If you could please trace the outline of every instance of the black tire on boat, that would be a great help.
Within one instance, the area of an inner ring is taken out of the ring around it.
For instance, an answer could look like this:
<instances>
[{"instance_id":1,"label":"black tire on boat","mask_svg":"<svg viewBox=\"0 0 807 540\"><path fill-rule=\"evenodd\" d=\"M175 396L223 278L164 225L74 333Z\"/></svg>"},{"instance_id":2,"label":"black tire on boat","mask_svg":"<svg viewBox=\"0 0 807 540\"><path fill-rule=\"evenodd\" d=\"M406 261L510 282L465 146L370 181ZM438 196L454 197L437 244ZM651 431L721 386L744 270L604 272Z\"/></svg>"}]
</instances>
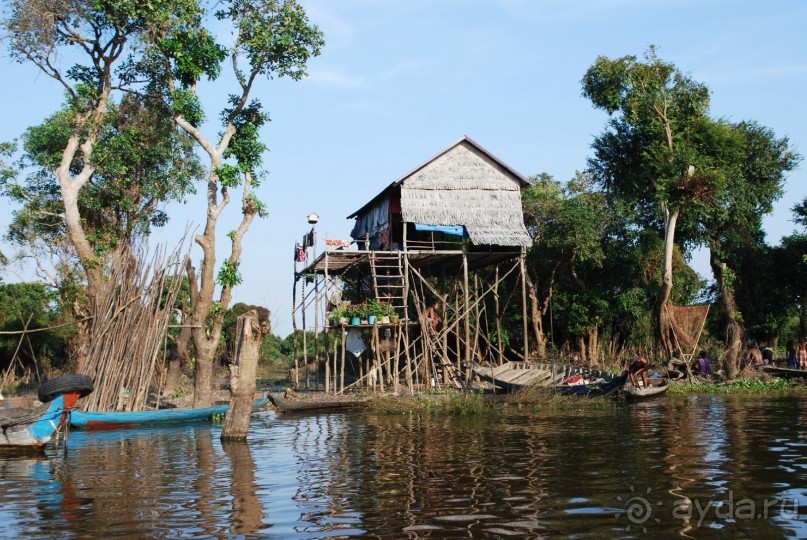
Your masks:
<instances>
[{"instance_id":1,"label":"black tire on boat","mask_svg":"<svg viewBox=\"0 0 807 540\"><path fill-rule=\"evenodd\" d=\"M73 392L79 392L80 396L83 397L89 394L93 391L94 387L92 378L86 375L80 374L66 374L41 384L38 390L38 397L41 402L46 403L51 401L61 394Z\"/></svg>"}]
</instances>

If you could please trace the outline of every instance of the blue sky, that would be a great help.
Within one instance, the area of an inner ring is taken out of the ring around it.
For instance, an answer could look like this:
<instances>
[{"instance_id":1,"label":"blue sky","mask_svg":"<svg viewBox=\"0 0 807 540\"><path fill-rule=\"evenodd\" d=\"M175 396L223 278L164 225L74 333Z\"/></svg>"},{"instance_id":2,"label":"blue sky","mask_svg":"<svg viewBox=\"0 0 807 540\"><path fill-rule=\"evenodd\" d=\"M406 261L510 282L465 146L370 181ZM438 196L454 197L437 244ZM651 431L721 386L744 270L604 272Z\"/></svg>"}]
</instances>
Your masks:
<instances>
[{"instance_id":1,"label":"blue sky","mask_svg":"<svg viewBox=\"0 0 807 540\"><path fill-rule=\"evenodd\" d=\"M234 299L271 308L275 333L285 336L291 328L292 247L307 229L306 215L315 210L320 216L319 237L347 238L352 222L345 219L386 185L466 134L526 176L544 172L565 180L584 167L593 137L602 131L607 118L580 95L580 79L597 56L641 55L651 43L658 46L660 54L712 90L712 114L732 120L753 119L787 137L801 153L807 153L807 130L804 97L807 90L807 3L799 0L742 1L640 0L302 0L311 20L322 28L326 42L321 56L310 62L310 76L302 81L274 80L261 82L256 92L273 119L262 134L270 149L265 161L269 176L258 192L271 211L268 219L255 222L246 237L242 267L244 279ZM5 106L0 124L0 140L10 140L57 109L61 101L61 89L30 66L16 65L4 54L0 60L0 97ZM765 223L771 243L794 230L789 208L807 196L807 175L804 165L789 175L785 195ZM173 222L154 239L175 244L188 222L204 223L204 201L199 197L168 209ZM224 83L202 90L214 119L229 89ZM221 239L239 217L238 204L232 204L220 225ZM31 276L30 270L12 268L2 276L8 281ZM0 201L0 230L5 230L11 209L7 201ZM694 257L695 267L709 278L703 253Z\"/></svg>"}]
</instances>

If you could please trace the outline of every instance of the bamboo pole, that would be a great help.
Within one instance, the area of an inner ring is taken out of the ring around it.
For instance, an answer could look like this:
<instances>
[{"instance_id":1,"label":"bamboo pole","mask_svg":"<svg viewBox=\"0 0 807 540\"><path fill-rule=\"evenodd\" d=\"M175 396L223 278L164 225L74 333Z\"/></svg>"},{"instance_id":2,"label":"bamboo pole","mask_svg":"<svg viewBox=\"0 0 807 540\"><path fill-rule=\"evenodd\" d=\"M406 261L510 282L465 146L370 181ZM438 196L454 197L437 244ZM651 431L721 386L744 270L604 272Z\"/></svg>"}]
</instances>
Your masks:
<instances>
[{"instance_id":1,"label":"bamboo pole","mask_svg":"<svg viewBox=\"0 0 807 540\"><path fill-rule=\"evenodd\" d=\"M399 330L400 323L393 326L393 334L395 346L393 380L393 392L397 395L399 391L399 372L400 350L400 344L401 334Z\"/></svg>"},{"instance_id":2,"label":"bamboo pole","mask_svg":"<svg viewBox=\"0 0 807 540\"><path fill-rule=\"evenodd\" d=\"M303 359L303 363L305 375L305 386L307 390L309 387L308 359L307 340L306 313L307 309L305 287L307 278L303 274L302 285L302 327ZM303 272L306 271L304 267Z\"/></svg>"},{"instance_id":3,"label":"bamboo pole","mask_svg":"<svg viewBox=\"0 0 807 540\"><path fill-rule=\"evenodd\" d=\"M346 352L346 325L342 324L341 327L341 359L340 382L340 392L343 392L345 388L345 374Z\"/></svg>"},{"instance_id":4,"label":"bamboo pole","mask_svg":"<svg viewBox=\"0 0 807 540\"><path fill-rule=\"evenodd\" d=\"M529 342L528 327L527 304L526 272L526 248L522 247L520 261L521 275L522 299L523 334L524 342L523 347L525 360L529 360Z\"/></svg>"},{"instance_id":5,"label":"bamboo pole","mask_svg":"<svg viewBox=\"0 0 807 540\"><path fill-rule=\"evenodd\" d=\"M470 309L469 290L468 264L467 255L467 250L465 242L463 240L463 268L464 308L464 328L466 347L464 356L466 368L466 385L470 379L470 320L469 313Z\"/></svg>"},{"instance_id":6,"label":"bamboo pole","mask_svg":"<svg viewBox=\"0 0 807 540\"><path fill-rule=\"evenodd\" d=\"M494 298L495 302L495 311L497 335L497 345L501 350L502 338L501 315L499 300L499 265L496 266ZM498 364L501 365L505 362L500 349L499 349Z\"/></svg>"}]
</instances>

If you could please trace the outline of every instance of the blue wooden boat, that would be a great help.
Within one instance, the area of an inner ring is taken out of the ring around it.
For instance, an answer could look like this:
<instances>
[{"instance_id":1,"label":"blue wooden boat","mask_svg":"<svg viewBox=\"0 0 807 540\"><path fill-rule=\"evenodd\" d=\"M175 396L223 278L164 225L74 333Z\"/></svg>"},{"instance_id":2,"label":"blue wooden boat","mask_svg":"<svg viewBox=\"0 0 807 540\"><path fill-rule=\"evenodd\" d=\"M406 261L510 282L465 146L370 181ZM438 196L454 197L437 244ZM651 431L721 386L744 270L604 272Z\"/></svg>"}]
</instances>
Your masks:
<instances>
[{"instance_id":1,"label":"blue wooden boat","mask_svg":"<svg viewBox=\"0 0 807 540\"><path fill-rule=\"evenodd\" d=\"M40 447L49 442L55 432L62 424L65 411L64 394L49 402L33 409L23 409L11 408L0 410L0 447Z\"/></svg>"},{"instance_id":2,"label":"blue wooden boat","mask_svg":"<svg viewBox=\"0 0 807 540\"><path fill-rule=\"evenodd\" d=\"M0 448L40 447L48 443L65 422L69 413L79 399L93 391L93 382L89 376L77 374L68 374L43 383L39 389L39 399L45 403L35 408L16 407L21 401L33 402L32 398L22 398L18 400L0 400Z\"/></svg>"},{"instance_id":3,"label":"blue wooden boat","mask_svg":"<svg viewBox=\"0 0 807 540\"><path fill-rule=\"evenodd\" d=\"M205 408L187 409L161 409L145 411L125 411L93 412L71 411L70 416L70 424L77 428L95 430L118 429L138 427L157 426L169 424L180 424L206 421L210 421L214 415L221 415L227 412L229 405L220 405ZM253 403L253 410L257 410L269 401L266 396Z\"/></svg>"}]
</instances>

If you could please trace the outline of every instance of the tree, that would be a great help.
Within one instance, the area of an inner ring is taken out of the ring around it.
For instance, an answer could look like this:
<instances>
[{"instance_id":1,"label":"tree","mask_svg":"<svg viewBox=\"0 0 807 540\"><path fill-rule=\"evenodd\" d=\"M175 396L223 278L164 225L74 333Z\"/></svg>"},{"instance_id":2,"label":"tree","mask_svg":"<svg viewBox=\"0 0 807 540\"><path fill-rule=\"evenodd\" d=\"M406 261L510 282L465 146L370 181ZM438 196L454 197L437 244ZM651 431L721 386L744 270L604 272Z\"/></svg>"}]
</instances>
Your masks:
<instances>
[{"instance_id":1,"label":"tree","mask_svg":"<svg viewBox=\"0 0 807 540\"><path fill-rule=\"evenodd\" d=\"M780 264L784 276L783 283L790 299L790 305L784 309L794 308L798 316L798 339L804 338L807 334L807 282L803 279L807 272L807 197L792 209L794 217L799 229L792 234L782 239Z\"/></svg>"},{"instance_id":2,"label":"tree","mask_svg":"<svg viewBox=\"0 0 807 540\"><path fill-rule=\"evenodd\" d=\"M693 80L671 64L658 58L652 45L641 62L633 55L612 60L601 55L588 70L582 81L583 93L596 107L604 110L612 117L605 132L592 143L596 155L588 161L591 171L607 192L626 201L645 226L660 227L664 238L663 278L655 309L657 336L668 355L674 349L668 305L673 285L673 257L676 229L681 212L696 201L703 186L712 182L710 157L702 153L698 143L703 123L708 120L709 92L704 85Z\"/></svg>"},{"instance_id":3,"label":"tree","mask_svg":"<svg viewBox=\"0 0 807 540\"><path fill-rule=\"evenodd\" d=\"M47 328L56 322L59 316L59 308L55 291L43 284L35 283L16 283L10 284L0 283L0 330L7 332L19 332L25 329ZM67 336L71 331L70 327L53 332L39 332L26 335L0 335L0 370L5 371L16 356L19 360L19 367L37 374L51 367L61 367L66 350Z\"/></svg>"},{"instance_id":4,"label":"tree","mask_svg":"<svg viewBox=\"0 0 807 540\"><path fill-rule=\"evenodd\" d=\"M148 211L147 217L131 207L127 213L139 224L148 223L155 214L153 206L142 203L153 195L141 184L128 182L141 174L148 176L165 172L158 169L174 154L148 155L151 150L137 138L146 131L164 136L165 123L158 120L164 115L143 114L154 102L146 98L115 102L114 92L132 92L140 87L136 68L146 43L158 39L169 29L171 18L188 20L187 15L199 12L193 0L167 0L158 4L120 0L66 0L62 3L43 0L11 0L3 23L12 57L20 62L29 62L62 85L68 98L64 109L26 134L26 150L30 165L40 168L45 177L34 180L42 191L26 192L24 186L13 186L7 193L25 200L30 206L15 217L19 221L35 227L26 214L27 210L50 217L51 233L66 236L86 277L86 293L90 310L104 288L104 253L109 247L109 236L116 237L122 224L120 214L110 221L110 212L98 213L105 219L93 220L86 210L96 205L111 205L133 200ZM108 194L114 197L123 191L134 197L102 201L98 200ZM67 67L61 65L60 58L74 58L77 63ZM125 219L129 234L139 228ZM25 235L31 229L19 229L14 234ZM48 176L55 178L55 183L48 186ZM117 189L104 190L117 182ZM94 197L88 193L95 185Z\"/></svg>"},{"instance_id":5,"label":"tree","mask_svg":"<svg viewBox=\"0 0 807 540\"><path fill-rule=\"evenodd\" d=\"M254 217L266 215L265 206L254 193L262 174L262 155L266 148L259 138L259 130L269 119L258 99L249 99L259 78L286 77L298 80L304 76L308 59L319 54L323 41L320 29L309 23L303 8L294 0L233 0L223 5L214 15L231 26L235 39L229 50L217 42L210 31L198 24L173 24L173 33L158 41L147 67L152 90L161 94L171 108L175 122L193 138L206 154L209 168L207 182L206 220L204 230L195 239L203 253L198 279L191 279L193 341L197 355L194 382L194 407L208 406L212 401L212 381L213 365L222 334L223 318L232 296L233 289L241 280L239 268L243 239ZM214 138L206 136L201 129L205 111L196 89L203 78L217 79L225 63L230 63L237 87L228 99L229 105L220 112L221 130ZM230 191L241 187L241 223L227 235L231 240L230 254L216 272L216 231L218 219L230 201ZM217 284L220 288L218 299L214 301Z\"/></svg>"},{"instance_id":6,"label":"tree","mask_svg":"<svg viewBox=\"0 0 807 540\"><path fill-rule=\"evenodd\" d=\"M767 341L773 338L782 322L775 312L765 312L766 305L754 302L756 280L766 281L764 276L770 276L773 268L764 262L771 249L763 242L762 217L772 211L773 202L782 196L786 172L792 170L799 161L799 156L790 149L787 138L777 138L773 131L754 122L743 122L732 124L722 121L714 121L704 133L704 147L713 149L716 163L721 172L714 176L725 179L711 190L702 194L697 216L702 230L700 238L710 249L710 262L718 289L727 347L724 363L729 377L737 376L744 342L744 317L740 307L743 303L747 307L746 314L757 319L753 321L757 332ZM770 287L764 287L765 304L776 296L770 293Z\"/></svg>"}]
</instances>

